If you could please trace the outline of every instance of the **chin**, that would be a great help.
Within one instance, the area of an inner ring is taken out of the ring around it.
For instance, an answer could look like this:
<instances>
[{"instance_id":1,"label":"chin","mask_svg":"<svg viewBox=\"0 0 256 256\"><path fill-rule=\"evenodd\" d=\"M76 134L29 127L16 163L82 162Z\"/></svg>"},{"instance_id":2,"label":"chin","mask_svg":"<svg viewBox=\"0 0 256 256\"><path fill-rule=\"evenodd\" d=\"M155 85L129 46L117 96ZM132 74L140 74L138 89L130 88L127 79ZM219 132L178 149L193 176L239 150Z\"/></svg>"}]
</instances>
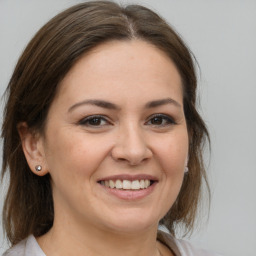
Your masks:
<instances>
[{"instance_id":1,"label":"chin","mask_svg":"<svg viewBox=\"0 0 256 256\"><path fill-rule=\"evenodd\" d=\"M121 215L113 217L115 218L109 218L106 223L105 223L108 229L108 230L112 230L113 232L117 232L131 234L136 232L136 233L155 228L157 229L158 225L160 219L152 216L146 215L142 213L138 214L133 214L126 212Z\"/></svg>"},{"instance_id":2,"label":"chin","mask_svg":"<svg viewBox=\"0 0 256 256\"><path fill-rule=\"evenodd\" d=\"M111 225L110 230L111 230L116 233L134 234L135 233L137 234L141 232L148 231L149 229L156 228L157 230L158 224L158 223L151 224L151 225L147 223L134 223L136 222L130 223L132 222L128 223L128 222L125 224L117 224Z\"/></svg>"}]
</instances>

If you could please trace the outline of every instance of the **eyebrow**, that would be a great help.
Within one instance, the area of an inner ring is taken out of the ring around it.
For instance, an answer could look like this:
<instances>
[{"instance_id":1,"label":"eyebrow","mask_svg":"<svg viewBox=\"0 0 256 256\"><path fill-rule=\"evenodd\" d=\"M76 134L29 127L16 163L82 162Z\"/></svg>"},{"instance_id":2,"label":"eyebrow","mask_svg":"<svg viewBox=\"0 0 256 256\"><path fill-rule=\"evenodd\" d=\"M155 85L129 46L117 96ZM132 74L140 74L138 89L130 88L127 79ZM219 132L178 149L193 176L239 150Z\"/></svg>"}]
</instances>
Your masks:
<instances>
[{"instance_id":1,"label":"eyebrow","mask_svg":"<svg viewBox=\"0 0 256 256\"><path fill-rule=\"evenodd\" d=\"M153 108L164 105L168 104L172 104L176 106L177 107L182 108L181 104L176 101L175 100L170 98L165 98L167 99L162 99L149 102L144 106L147 108Z\"/></svg>"},{"instance_id":2,"label":"eyebrow","mask_svg":"<svg viewBox=\"0 0 256 256\"><path fill-rule=\"evenodd\" d=\"M102 100L97 100L92 99L88 100L85 100L77 103L71 106L68 110L68 112L70 112L72 111L76 108L83 105L94 105L103 108L115 110L120 110L120 107L113 103ZM182 108L181 104L176 101L175 100L170 98L168 98L164 99L156 100L148 102L145 106L145 108L153 108L168 104L171 104L177 107Z\"/></svg>"},{"instance_id":3,"label":"eyebrow","mask_svg":"<svg viewBox=\"0 0 256 256\"><path fill-rule=\"evenodd\" d=\"M95 100L91 99L93 100L86 100L75 104L69 108L68 112L70 112L76 108L83 105L94 105L99 107L108 109L119 110L120 108L115 104L102 100Z\"/></svg>"}]
</instances>

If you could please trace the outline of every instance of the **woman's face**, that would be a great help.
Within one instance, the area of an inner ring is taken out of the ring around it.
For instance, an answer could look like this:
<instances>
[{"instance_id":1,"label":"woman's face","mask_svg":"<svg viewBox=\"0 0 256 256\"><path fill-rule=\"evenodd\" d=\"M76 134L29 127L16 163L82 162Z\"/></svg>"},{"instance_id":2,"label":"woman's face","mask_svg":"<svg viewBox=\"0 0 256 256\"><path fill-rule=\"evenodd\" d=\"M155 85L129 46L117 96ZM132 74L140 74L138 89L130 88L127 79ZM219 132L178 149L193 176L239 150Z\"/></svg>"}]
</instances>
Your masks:
<instances>
[{"instance_id":1,"label":"woman's face","mask_svg":"<svg viewBox=\"0 0 256 256\"><path fill-rule=\"evenodd\" d=\"M159 221L167 212L174 202L179 192L183 179L184 169L188 151L188 136L183 107L183 100L181 78L173 62L160 50L148 43L138 40L131 41L113 41L99 46L79 60L62 81L56 97L50 108L46 125L45 136L40 139L42 147L43 167L51 174L55 213L55 222L83 225L89 228L131 232L156 227Z\"/></svg>"}]
</instances>

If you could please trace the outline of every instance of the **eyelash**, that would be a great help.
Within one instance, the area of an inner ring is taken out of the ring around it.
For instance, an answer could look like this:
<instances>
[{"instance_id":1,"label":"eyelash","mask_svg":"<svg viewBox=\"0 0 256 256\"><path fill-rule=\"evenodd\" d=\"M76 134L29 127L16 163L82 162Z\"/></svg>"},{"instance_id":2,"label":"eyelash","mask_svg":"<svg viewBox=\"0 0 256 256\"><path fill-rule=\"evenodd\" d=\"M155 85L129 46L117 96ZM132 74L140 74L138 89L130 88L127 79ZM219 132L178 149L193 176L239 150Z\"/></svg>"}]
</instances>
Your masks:
<instances>
[{"instance_id":1,"label":"eyelash","mask_svg":"<svg viewBox=\"0 0 256 256\"><path fill-rule=\"evenodd\" d=\"M97 118L100 122L103 121L104 121L109 124L110 123L104 116L100 115L91 115L93 116L89 116L85 118L84 117L81 121L80 119L79 124L81 125L93 127L99 127L104 126L107 124L103 125L99 125L91 124L89 122L94 120L94 122Z\"/></svg>"},{"instance_id":2,"label":"eyelash","mask_svg":"<svg viewBox=\"0 0 256 256\"><path fill-rule=\"evenodd\" d=\"M163 121L164 120L166 121L165 124L155 124L157 125L152 124L153 126L158 127L167 127L165 126L175 125L176 123L174 119L168 115L162 114L156 114L152 116L151 116L149 120L149 121L145 122L148 123L150 120L151 121L151 123L154 118L156 119L157 118Z\"/></svg>"},{"instance_id":3,"label":"eyelash","mask_svg":"<svg viewBox=\"0 0 256 256\"><path fill-rule=\"evenodd\" d=\"M100 127L111 124L106 117L105 117L101 115L93 115L82 119L82 120L79 121L79 125L81 125L91 127ZM163 114L156 114L152 116L151 116L147 122L144 124L149 125L151 125L147 123L152 122L153 118L154 119L159 121L159 118L161 121L165 120L165 123L163 124L150 124L153 125L155 127L164 127L172 125L175 125L176 123L174 120L174 119L167 115ZM101 122L103 121L106 123L102 125ZM96 120L96 125L95 123L93 124L89 122L95 122Z\"/></svg>"}]
</instances>

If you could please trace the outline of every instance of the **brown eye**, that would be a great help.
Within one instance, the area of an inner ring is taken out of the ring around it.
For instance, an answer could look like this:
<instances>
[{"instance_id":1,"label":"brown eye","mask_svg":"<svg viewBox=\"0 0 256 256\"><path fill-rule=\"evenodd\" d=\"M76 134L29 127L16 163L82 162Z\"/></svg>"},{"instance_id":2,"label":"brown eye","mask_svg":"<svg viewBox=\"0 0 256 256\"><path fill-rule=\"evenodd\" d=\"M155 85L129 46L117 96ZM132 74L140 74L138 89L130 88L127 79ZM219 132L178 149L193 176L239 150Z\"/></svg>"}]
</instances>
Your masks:
<instances>
[{"instance_id":1,"label":"brown eye","mask_svg":"<svg viewBox=\"0 0 256 256\"><path fill-rule=\"evenodd\" d=\"M161 125L163 122L164 121L162 117L155 117L151 119L151 123L154 125Z\"/></svg>"},{"instance_id":2,"label":"brown eye","mask_svg":"<svg viewBox=\"0 0 256 256\"><path fill-rule=\"evenodd\" d=\"M88 117L87 117L83 119L79 122L79 124L84 126L95 127L93 126L98 127L107 125L110 123L106 120L107 119L101 116L90 116Z\"/></svg>"},{"instance_id":3,"label":"brown eye","mask_svg":"<svg viewBox=\"0 0 256 256\"><path fill-rule=\"evenodd\" d=\"M150 120L146 123L149 125L157 126L161 127L162 126L166 126L170 125L175 124L175 121L169 116L161 114L157 114L150 118Z\"/></svg>"},{"instance_id":4,"label":"brown eye","mask_svg":"<svg viewBox=\"0 0 256 256\"><path fill-rule=\"evenodd\" d=\"M88 124L93 125L99 126L100 125L102 120L99 118L93 118L89 120L88 119Z\"/></svg>"}]
</instances>

